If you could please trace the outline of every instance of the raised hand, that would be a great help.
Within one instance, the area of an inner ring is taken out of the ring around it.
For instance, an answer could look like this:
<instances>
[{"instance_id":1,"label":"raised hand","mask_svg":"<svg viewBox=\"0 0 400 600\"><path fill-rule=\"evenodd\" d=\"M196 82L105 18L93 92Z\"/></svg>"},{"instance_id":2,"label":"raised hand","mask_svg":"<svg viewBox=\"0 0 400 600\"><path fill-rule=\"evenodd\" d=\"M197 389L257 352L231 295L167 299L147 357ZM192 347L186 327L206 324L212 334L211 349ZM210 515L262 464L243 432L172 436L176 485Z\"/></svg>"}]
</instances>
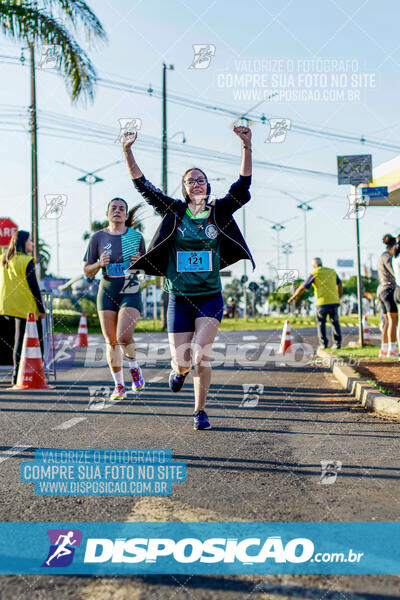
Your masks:
<instances>
[{"instance_id":1,"label":"raised hand","mask_svg":"<svg viewBox=\"0 0 400 600\"><path fill-rule=\"evenodd\" d=\"M137 137L137 131L132 131L134 132L125 132L122 137L122 146L124 151L128 151L131 147L135 141Z\"/></svg>"},{"instance_id":2,"label":"raised hand","mask_svg":"<svg viewBox=\"0 0 400 600\"><path fill-rule=\"evenodd\" d=\"M250 128L243 126L234 126L233 129L234 133L242 140L243 144L247 145L251 145L251 143L252 133Z\"/></svg>"}]
</instances>

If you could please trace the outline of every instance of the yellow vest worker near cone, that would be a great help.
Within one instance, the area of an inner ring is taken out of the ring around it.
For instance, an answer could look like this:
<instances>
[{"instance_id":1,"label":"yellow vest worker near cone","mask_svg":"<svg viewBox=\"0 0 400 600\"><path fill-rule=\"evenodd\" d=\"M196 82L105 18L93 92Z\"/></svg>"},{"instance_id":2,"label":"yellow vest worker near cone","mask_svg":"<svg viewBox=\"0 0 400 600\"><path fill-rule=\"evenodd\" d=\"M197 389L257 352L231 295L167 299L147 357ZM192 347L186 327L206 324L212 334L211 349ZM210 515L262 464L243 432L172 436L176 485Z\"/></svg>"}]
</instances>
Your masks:
<instances>
[{"instance_id":1,"label":"yellow vest worker near cone","mask_svg":"<svg viewBox=\"0 0 400 600\"><path fill-rule=\"evenodd\" d=\"M318 257L313 259L313 270L305 282L303 282L287 302L290 302L296 299L307 289L313 286L316 298L317 320L318 335L320 348L328 348L328 340L326 332L326 320L329 315L332 326L334 343L333 348L340 348L342 339L341 330L338 315L338 310L340 303L339 299L342 292L342 283L335 270L322 266L322 260Z\"/></svg>"},{"instance_id":2,"label":"yellow vest worker near cone","mask_svg":"<svg viewBox=\"0 0 400 600\"><path fill-rule=\"evenodd\" d=\"M35 319L45 316L40 292L35 271L34 261L31 255L32 251L32 241L29 232L21 230L13 235L9 245L2 254L0 264L0 314L15 318L15 339L13 355L14 368L12 378L12 385L16 383L28 313L33 313ZM39 338L41 338L41 321L39 318L38 323Z\"/></svg>"}]
</instances>

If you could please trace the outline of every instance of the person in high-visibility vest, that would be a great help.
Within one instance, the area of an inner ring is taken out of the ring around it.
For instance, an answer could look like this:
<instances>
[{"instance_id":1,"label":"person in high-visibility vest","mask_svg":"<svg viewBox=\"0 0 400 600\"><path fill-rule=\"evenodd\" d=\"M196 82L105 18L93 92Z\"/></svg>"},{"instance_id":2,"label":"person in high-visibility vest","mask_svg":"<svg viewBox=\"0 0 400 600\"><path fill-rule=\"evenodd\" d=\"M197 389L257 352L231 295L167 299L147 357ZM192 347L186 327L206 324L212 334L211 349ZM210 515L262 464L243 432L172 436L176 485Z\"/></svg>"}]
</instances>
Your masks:
<instances>
[{"instance_id":1,"label":"person in high-visibility vest","mask_svg":"<svg viewBox=\"0 0 400 600\"><path fill-rule=\"evenodd\" d=\"M340 297L342 293L342 282L334 269L323 267L321 259L317 257L313 259L313 270L305 282L303 282L287 302L291 302L301 295L306 290L313 286L316 298L317 320L318 335L320 347L324 348L328 348L328 340L326 332L326 320L329 315L332 326L334 343L333 348L340 348L342 339L341 331L338 314L338 310L340 303Z\"/></svg>"},{"instance_id":2,"label":"person in high-visibility vest","mask_svg":"<svg viewBox=\"0 0 400 600\"><path fill-rule=\"evenodd\" d=\"M26 324L27 314L34 313L38 323L39 338L42 345L42 336L41 321L38 317L44 318L45 314L38 282L36 276L34 260L32 256L33 245L30 233L23 230L14 233L8 247L3 253L0 264L0 314L15 318L15 336L13 354L14 367L12 377L12 384L16 384Z\"/></svg>"}]
</instances>

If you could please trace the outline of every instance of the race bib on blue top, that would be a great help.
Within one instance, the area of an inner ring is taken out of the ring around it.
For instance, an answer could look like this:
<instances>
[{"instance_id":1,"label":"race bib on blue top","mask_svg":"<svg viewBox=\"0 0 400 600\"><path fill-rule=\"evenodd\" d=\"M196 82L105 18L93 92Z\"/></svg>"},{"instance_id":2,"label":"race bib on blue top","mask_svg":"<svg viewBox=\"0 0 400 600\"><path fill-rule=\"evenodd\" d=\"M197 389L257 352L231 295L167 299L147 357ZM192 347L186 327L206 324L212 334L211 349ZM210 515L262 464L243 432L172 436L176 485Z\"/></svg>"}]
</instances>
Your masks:
<instances>
[{"instance_id":1,"label":"race bib on blue top","mask_svg":"<svg viewBox=\"0 0 400 600\"><path fill-rule=\"evenodd\" d=\"M109 277L125 277L126 273L125 272L129 267L130 266L130 262L123 262L121 263L110 263L106 265L106 272Z\"/></svg>"},{"instance_id":2,"label":"race bib on blue top","mask_svg":"<svg viewBox=\"0 0 400 600\"><path fill-rule=\"evenodd\" d=\"M201 272L212 271L212 251L177 251L177 272Z\"/></svg>"}]
</instances>

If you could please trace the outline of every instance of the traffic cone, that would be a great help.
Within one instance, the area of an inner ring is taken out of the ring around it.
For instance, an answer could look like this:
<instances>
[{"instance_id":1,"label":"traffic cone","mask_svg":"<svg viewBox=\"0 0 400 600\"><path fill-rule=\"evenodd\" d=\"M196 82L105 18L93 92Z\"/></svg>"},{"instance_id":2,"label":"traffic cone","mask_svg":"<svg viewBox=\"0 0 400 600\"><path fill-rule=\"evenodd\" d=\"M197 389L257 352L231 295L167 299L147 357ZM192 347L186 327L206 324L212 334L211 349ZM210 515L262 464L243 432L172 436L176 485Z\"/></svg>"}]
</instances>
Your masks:
<instances>
[{"instance_id":1,"label":"traffic cone","mask_svg":"<svg viewBox=\"0 0 400 600\"><path fill-rule=\"evenodd\" d=\"M47 385L45 377L44 369L36 322L34 313L28 313L20 363L18 372L17 383L9 389L19 390L40 389L51 389L51 386Z\"/></svg>"},{"instance_id":2,"label":"traffic cone","mask_svg":"<svg viewBox=\"0 0 400 600\"><path fill-rule=\"evenodd\" d=\"M369 326L368 321L366 316L364 316L363 319L363 332L364 344L367 345L371 345L371 338Z\"/></svg>"},{"instance_id":3,"label":"traffic cone","mask_svg":"<svg viewBox=\"0 0 400 600\"><path fill-rule=\"evenodd\" d=\"M280 346L277 354L281 354L292 353L292 339L290 325L288 320L286 320L284 324L282 334Z\"/></svg>"},{"instance_id":4,"label":"traffic cone","mask_svg":"<svg viewBox=\"0 0 400 600\"><path fill-rule=\"evenodd\" d=\"M79 324L78 332L78 336L76 341L73 347L87 347L88 345L88 331L87 326L86 313L82 313Z\"/></svg>"}]
</instances>

